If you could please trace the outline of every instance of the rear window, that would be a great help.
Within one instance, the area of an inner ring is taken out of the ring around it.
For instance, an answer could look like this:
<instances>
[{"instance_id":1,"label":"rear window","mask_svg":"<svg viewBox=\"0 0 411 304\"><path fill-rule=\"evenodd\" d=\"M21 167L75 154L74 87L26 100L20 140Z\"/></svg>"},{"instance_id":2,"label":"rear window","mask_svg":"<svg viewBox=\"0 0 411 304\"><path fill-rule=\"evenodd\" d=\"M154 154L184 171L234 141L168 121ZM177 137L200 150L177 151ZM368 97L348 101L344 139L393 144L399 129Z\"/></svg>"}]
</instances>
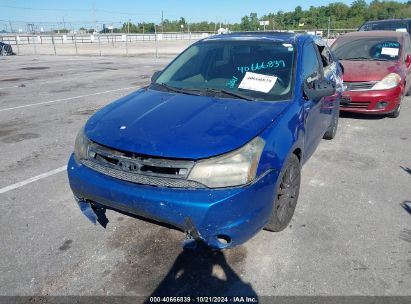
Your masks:
<instances>
[{"instance_id":1,"label":"rear window","mask_svg":"<svg viewBox=\"0 0 411 304\"><path fill-rule=\"evenodd\" d=\"M380 22L370 22L363 25L360 29L360 31L364 31L385 30L406 32L410 31L409 30L409 23L408 21L398 20L400 21Z\"/></svg>"}]
</instances>

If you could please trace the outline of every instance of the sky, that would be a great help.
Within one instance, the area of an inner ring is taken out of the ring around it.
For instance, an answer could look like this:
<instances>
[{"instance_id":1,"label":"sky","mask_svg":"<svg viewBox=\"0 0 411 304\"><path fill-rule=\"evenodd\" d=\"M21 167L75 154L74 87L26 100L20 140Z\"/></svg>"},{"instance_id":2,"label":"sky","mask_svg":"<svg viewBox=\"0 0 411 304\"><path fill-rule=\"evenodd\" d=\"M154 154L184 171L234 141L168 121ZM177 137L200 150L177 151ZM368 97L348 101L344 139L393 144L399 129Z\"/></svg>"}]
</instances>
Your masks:
<instances>
[{"instance_id":1,"label":"sky","mask_svg":"<svg viewBox=\"0 0 411 304\"><path fill-rule=\"evenodd\" d=\"M337 2L337 0L333 1L316 0L298 1L294 0L280 1L258 0L210 0L204 1L190 0L147 0L143 1L133 0L123 0L119 1L107 0L74 0L68 1L60 0L31 0L0 0L0 30L7 25L9 20L16 26L30 22L55 23L55 24L64 22L77 25L97 22L115 26L130 19L133 23L153 21L160 24L162 11L165 19L174 20L184 17L188 22L209 21L216 21L226 23L238 23L244 15L255 12L260 16L271 12L284 11L293 11L296 6L300 5L304 9L308 9L311 5L315 6L326 5L331 2ZM349 4L353 1L338 0L343 3Z\"/></svg>"}]
</instances>

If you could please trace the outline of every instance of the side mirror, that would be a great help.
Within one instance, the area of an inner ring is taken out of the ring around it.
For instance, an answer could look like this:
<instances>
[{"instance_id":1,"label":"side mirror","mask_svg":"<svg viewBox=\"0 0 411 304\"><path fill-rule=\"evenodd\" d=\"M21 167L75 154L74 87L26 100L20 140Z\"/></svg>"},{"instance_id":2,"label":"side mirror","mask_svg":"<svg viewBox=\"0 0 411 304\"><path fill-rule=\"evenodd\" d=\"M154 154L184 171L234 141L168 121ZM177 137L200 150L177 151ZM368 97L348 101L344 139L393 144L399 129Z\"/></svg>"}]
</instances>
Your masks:
<instances>
[{"instance_id":1,"label":"side mirror","mask_svg":"<svg viewBox=\"0 0 411 304\"><path fill-rule=\"evenodd\" d=\"M406 61L406 67L409 68L411 64L411 55L407 55L406 58L405 63Z\"/></svg>"},{"instance_id":2,"label":"side mirror","mask_svg":"<svg viewBox=\"0 0 411 304\"><path fill-rule=\"evenodd\" d=\"M154 83L158 78L162 72L163 71L155 71L152 76L151 79L151 83Z\"/></svg>"},{"instance_id":3,"label":"side mirror","mask_svg":"<svg viewBox=\"0 0 411 304\"><path fill-rule=\"evenodd\" d=\"M308 99L311 100L315 100L315 101L327 96L331 96L335 94L336 90L336 85L332 81L324 80L316 80L313 82L308 86L306 82L304 82L304 92Z\"/></svg>"},{"instance_id":4,"label":"side mirror","mask_svg":"<svg viewBox=\"0 0 411 304\"><path fill-rule=\"evenodd\" d=\"M342 72L343 75L344 73L344 67L341 62L338 62L338 64Z\"/></svg>"}]
</instances>

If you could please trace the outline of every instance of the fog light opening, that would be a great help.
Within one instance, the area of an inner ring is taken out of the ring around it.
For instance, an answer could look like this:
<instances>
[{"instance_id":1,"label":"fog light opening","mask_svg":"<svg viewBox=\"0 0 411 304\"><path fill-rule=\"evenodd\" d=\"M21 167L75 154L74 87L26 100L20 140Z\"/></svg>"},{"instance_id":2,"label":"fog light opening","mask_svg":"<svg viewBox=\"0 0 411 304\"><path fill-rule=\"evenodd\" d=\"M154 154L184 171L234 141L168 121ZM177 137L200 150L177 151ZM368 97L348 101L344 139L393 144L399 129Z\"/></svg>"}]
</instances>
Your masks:
<instances>
[{"instance_id":1,"label":"fog light opening","mask_svg":"<svg viewBox=\"0 0 411 304\"><path fill-rule=\"evenodd\" d=\"M386 107L388 106L388 102L384 101L381 101L377 103L376 107L377 109L381 109Z\"/></svg>"},{"instance_id":2,"label":"fog light opening","mask_svg":"<svg viewBox=\"0 0 411 304\"><path fill-rule=\"evenodd\" d=\"M222 246L226 246L230 244L231 242L231 238L229 236L220 234L216 236L217 240Z\"/></svg>"}]
</instances>

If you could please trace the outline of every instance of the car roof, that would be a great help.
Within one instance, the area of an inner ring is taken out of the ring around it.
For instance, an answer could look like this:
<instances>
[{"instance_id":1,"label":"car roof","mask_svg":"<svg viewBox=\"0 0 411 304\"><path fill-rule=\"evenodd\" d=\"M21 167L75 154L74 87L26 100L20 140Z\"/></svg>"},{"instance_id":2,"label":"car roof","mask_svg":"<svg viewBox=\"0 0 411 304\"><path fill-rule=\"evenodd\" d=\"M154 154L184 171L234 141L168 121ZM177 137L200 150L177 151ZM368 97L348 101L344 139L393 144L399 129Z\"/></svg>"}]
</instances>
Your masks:
<instances>
[{"instance_id":1,"label":"car roof","mask_svg":"<svg viewBox=\"0 0 411 304\"><path fill-rule=\"evenodd\" d=\"M364 24L373 23L381 23L390 22L407 21L411 21L411 18L406 18L402 19L392 19L376 20L370 20L365 22Z\"/></svg>"},{"instance_id":2,"label":"car roof","mask_svg":"<svg viewBox=\"0 0 411 304\"><path fill-rule=\"evenodd\" d=\"M265 31L258 32L240 32L225 34L220 34L211 36L204 39L201 41L221 41L244 40L270 41L285 42L295 42L297 38L302 37L302 38L306 37L306 38L310 37L314 39L316 37L309 35L303 35L287 32Z\"/></svg>"},{"instance_id":3,"label":"car roof","mask_svg":"<svg viewBox=\"0 0 411 304\"><path fill-rule=\"evenodd\" d=\"M386 31L379 30L377 31L364 31L350 32L343 35L342 37L372 37L391 38L401 38L409 34L406 32Z\"/></svg>"}]
</instances>

